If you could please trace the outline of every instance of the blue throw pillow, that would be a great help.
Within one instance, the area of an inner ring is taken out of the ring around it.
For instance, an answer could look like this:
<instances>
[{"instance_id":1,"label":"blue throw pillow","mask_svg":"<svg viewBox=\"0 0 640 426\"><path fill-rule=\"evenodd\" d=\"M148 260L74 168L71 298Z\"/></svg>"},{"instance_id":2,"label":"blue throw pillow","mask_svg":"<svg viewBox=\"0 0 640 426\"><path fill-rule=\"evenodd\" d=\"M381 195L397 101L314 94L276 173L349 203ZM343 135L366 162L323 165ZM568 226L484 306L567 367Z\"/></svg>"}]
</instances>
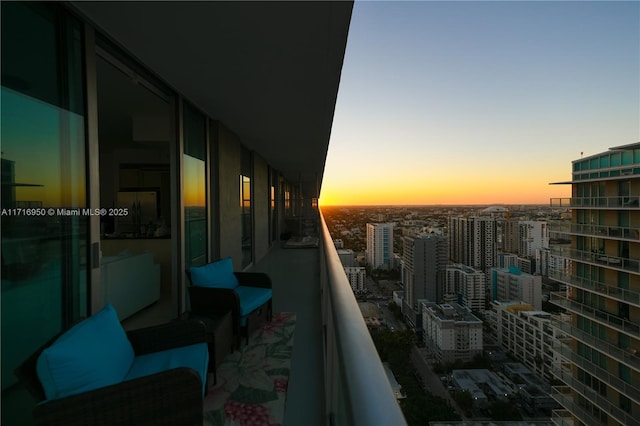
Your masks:
<instances>
[{"instance_id":1,"label":"blue throw pillow","mask_svg":"<svg viewBox=\"0 0 640 426\"><path fill-rule=\"evenodd\" d=\"M233 272L233 265L231 257L227 257L218 261L198 267L194 267L190 268L191 281L193 285L202 287L223 288L234 289L240 284Z\"/></svg>"},{"instance_id":2,"label":"blue throw pillow","mask_svg":"<svg viewBox=\"0 0 640 426\"><path fill-rule=\"evenodd\" d=\"M54 343L42 352L37 361L37 372L39 379L43 386L47 399L56 399L92 390L121 382L129 371L135 356L133 349L120 323L116 312L112 305L108 304L102 310L71 328L57 339Z\"/></svg>"}]
</instances>

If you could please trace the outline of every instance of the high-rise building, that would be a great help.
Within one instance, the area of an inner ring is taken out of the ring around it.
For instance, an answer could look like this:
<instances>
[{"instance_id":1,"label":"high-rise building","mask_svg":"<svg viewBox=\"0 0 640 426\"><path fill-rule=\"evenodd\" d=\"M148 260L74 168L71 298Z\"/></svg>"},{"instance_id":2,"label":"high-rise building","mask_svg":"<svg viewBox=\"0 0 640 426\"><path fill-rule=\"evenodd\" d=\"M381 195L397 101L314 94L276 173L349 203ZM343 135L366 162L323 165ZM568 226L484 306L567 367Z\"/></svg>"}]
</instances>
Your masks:
<instances>
[{"instance_id":1,"label":"high-rise building","mask_svg":"<svg viewBox=\"0 0 640 426\"><path fill-rule=\"evenodd\" d=\"M569 247L551 245L553 255L567 259L568 272L550 270L550 277L567 286L567 291L551 293L551 302L567 311L572 319L568 322L551 322L558 328L569 335L569 339L556 341L557 349L565 358L553 371L556 377L567 385L555 387L552 394L566 410L554 412L556 424L617 425L640 425L640 153L640 143L615 147L601 153L572 161L572 179L561 184L570 184L572 197L568 199L551 199L551 205L571 208L571 226L551 227L552 240L571 242Z\"/></svg>"},{"instance_id":2,"label":"high-rise building","mask_svg":"<svg viewBox=\"0 0 640 426\"><path fill-rule=\"evenodd\" d=\"M445 298L450 301L454 295L459 304L473 310L483 310L485 306L486 275L481 271L471 267L461 264L455 264L446 266Z\"/></svg>"},{"instance_id":3,"label":"high-rise building","mask_svg":"<svg viewBox=\"0 0 640 426\"><path fill-rule=\"evenodd\" d=\"M367 265L372 269L390 269L392 266L393 250L393 231L394 225L391 223L367 223L366 228L366 255Z\"/></svg>"},{"instance_id":4,"label":"high-rise building","mask_svg":"<svg viewBox=\"0 0 640 426\"><path fill-rule=\"evenodd\" d=\"M408 236L403 238L403 253L401 271L401 276L405 291L405 301L407 308L416 313L418 309L417 300L426 299L433 302L440 303L443 296L446 274L446 267L448 260L448 250L447 239L443 236L432 234L423 234L416 236Z\"/></svg>"},{"instance_id":5,"label":"high-rise building","mask_svg":"<svg viewBox=\"0 0 640 426\"><path fill-rule=\"evenodd\" d=\"M548 224L544 221L510 219L502 222L502 249L504 252L516 254L522 257L535 257L537 249L549 248L549 243Z\"/></svg>"},{"instance_id":6,"label":"high-rise building","mask_svg":"<svg viewBox=\"0 0 640 426\"><path fill-rule=\"evenodd\" d=\"M449 241L450 251L449 255L451 260L456 263L461 263L486 272L495 265L497 253L497 241L498 221L503 219L487 216L474 216L470 217L451 217L449 220Z\"/></svg>"},{"instance_id":7,"label":"high-rise building","mask_svg":"<svg viewBox=\"0 0 640 426\"><path fill-rule=\"evenodd\" d=\"M549 239L547 222L539 221L520 221L518 225L519 237L519 246L518 255L525 257L535 257L537 250L549 247Z\"/></svg>"}]
</instances>

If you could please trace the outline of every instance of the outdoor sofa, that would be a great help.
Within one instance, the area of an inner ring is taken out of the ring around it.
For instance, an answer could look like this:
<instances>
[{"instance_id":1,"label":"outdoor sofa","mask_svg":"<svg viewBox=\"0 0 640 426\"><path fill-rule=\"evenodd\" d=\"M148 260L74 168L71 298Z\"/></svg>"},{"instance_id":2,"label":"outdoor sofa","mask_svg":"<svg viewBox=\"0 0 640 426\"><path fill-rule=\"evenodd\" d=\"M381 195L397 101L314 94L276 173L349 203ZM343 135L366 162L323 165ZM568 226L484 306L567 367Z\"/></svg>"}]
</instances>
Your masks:
<instances>
[{"instance_id":1,"label":"outdoor sofa","mask_svg":"<svg viewBox=\"0 0 640 426\"><path fill-rule=\"evenodd\" d=\"M29 357L15 372L38 402L33 411L35 424L51 426L96 425L115 426L126 425L183 426L203 424L203 399L206 387L208 356L204 323L194 320L176 321L143 329L125 332L112 305L108 304L102 310L59 334Z\"/></svg>"}]
</instances>

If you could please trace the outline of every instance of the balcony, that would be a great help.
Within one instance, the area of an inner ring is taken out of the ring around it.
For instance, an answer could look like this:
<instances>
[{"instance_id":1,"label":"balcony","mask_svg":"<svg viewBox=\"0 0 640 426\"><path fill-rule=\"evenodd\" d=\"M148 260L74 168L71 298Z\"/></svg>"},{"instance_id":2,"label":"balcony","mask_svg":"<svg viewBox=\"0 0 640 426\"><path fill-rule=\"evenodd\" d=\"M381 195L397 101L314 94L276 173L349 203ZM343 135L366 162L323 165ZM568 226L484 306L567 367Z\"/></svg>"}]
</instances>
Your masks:
<instances>
[{"instance_id":1,"label":"balcony","mask_svg":"<svg viewBox=\"0 0 640 426\"><path fill-rule=\"evenodd\" d=\"M550 292L550 302L569 311L601 323L618 331L632 335L634 338L638 338L640 331L639 325L627 319L594 308L567 297L564 292Z\"/></svg>"},{"instance_id":2,"label":"balcony","mask_svg":"<svg viewBox=\"0 0 640 426\"><path fill-rule=\"evenodd\" d=\"M285 424L323 425L406 425L405 420L392 390L381 362L354 296L322 216L320 248L288 249L275 246L252 270L269 273L273 282L273 312L289 311L296 312L297 318Z\"/></svg>"},{"instance_id":3,"label":"balcony","mask_svg":"<svg viewBox=\"0 0 640 426\"><path fill-rule=\"evenodd\" d=\"M569 410L552 410L552 416L551 420L555 425L560 426L574 426L575 424L572 416Z\"/></svg>"},{"instance_id":4,"label":"balcony","mask_svg":"<svg viewBox=\"0 0 640 426\"><path fill-rule=\"evenodd\" d=\"M551 249L551 253L556 256L562 257L598 266L605 266L610 268L633 273L640 274L640 261L637 259L626 258L608 255L604 253L581 250L566 247L552 246Z\"/></svg>"},{"instance_id":5,"label":"balcony","mask_svg":"<svg viewBox=\"0 0 640 426\"><path fill-rule=\"evenodd\" d=\"M564 284L601 294L616 300L628 303L636 307L640 307L640 291L621 288L609 285L605 283L571 275L558 270L549 270L549 278Z\"/></svg>"},{"instance_id":6,"label":"balcony","mask_svg":"<svg viewBox=\"0 0 640 426\"><path fill-rule=\"evenodd\" d=\"M551 207L559 208L594 209L637 210L640 203L640 196L615 196L613 197L583 197L561 198L551 198L550 203Z\"/></svg>"},{"instance_id":7,"label":"balcony","mask_svg":"<svg viewBox=\"0 0 640 426\"><path fill-rule=\"evenodd\" d=\"M574 425L573 416L577 417L581 422L587 425L599 425L600 423L595 420L592 415L576 403L570 387L566 386L553 386L551 396L566 409L564 410L554 410L552 413L552 421L557 425Z\"/></svg>"},{"instance_id":8,"label":"balcony","mask_svg":"<svg viewBox=\"0 0 640 426\"><path fill-rule=\"evenodd\" d=\"M549 234L570 235L575 235L590 236L602 238L615 239L636 242L640 241L640 228L634 227L626 227L614 225L613 226L603 225L585 224L571 223L564 221L556 221L550 223L549 230Z\"/></svg>"},{"instance_id":9,"label":"balcony","mask_svg":"<svg viewBox=\"0 0 640 426\"><path fill-rule=\"evenodd\" d=\"M618 392L623 394L635 401L636 403L640 403L640 389L624 381L617 376L610 373L604 369L583 357L572 351L565 343L558 342L554 345L554 349L563 356L585 371L607 384Z\"/></svg>"},{"instance_id":10,"label":"balcony","mask_svg":"<svg viewBox=\"0 0 640 426\"><path fill-rule=\"evenodd\" d=\"M572 376L568 366L559 366L557 365L552 368L552 374L569 386L553 386L551 396L565 408L573 413L579 420L588 425L601 425L602 423L595 419L593 414L585 410L574 398L574 392L576 392L596 406L603 412L606 413L621 424L632 426L640 426L640 421L611 402L605 397Z\"/></svg>"}]
</instances>

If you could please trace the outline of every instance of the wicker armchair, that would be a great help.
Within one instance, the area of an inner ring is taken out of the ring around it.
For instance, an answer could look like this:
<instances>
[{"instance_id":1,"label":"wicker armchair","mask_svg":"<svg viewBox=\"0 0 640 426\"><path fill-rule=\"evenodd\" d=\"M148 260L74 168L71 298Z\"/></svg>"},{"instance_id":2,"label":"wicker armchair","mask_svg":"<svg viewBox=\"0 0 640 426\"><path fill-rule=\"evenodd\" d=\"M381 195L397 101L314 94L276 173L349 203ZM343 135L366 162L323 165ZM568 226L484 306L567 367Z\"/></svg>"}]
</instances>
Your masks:
<instances>
[{"instance_id":1,"label":"wicker armchair","mask_svg":"<svg viewBox=\"0 0 640 426\"><path fill-rule=\"evenodd\" d=\"M192 316L206 316L211 312L231 311L233 324L233 333L238 347L243 336L248 343L249 336L266 321L270 321L272 313L272 302L270 298L267 303L254 311L244 319L246 324L242 325L240 296L235 289L203 287L192 285L188 287ZM233 272L240 286L272 289L272 279L266 273L250 272ZM191 273L187 269L186 274L191 283Z\"/></svg>"},{"instance_id":2,"label":"wicker armchair","mask_svg":"<svg viewBox=\"0 0 640 426\"><path fill-rule=\"evenodd\" d=\"M113 426L134 425L199 426L203 425L203 385L199 374L194 370L187 368L177 368L86 392L53 400L45 401L45 393L36 371L37 360L40 353L54 342L63 333L60 333L40 348L14 372L39 403L33 410L34 424L51 426L96 425ZM201 321L191 320L171 322L161 325L127 332L127 336L137 356L169 349L205 342L206 334L205 326Z\"/></svg>"}]
</instances>

